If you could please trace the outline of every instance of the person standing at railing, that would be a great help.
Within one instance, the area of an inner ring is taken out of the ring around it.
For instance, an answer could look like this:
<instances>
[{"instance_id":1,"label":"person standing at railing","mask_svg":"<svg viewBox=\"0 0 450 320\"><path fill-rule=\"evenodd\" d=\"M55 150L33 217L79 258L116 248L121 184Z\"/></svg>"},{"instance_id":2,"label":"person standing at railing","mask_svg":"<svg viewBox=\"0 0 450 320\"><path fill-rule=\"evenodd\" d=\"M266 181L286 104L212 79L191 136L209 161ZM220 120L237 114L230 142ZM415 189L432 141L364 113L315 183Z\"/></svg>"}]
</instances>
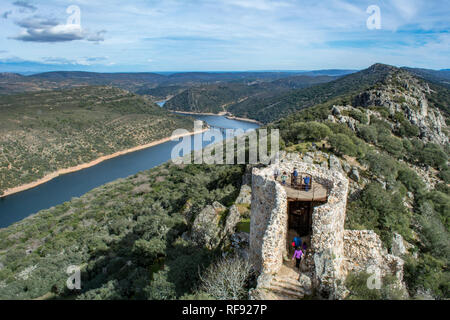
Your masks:
<instances>
[{"instance_id":1,"label":"person standing at railing","mask_svg":"<svg viewBox=\"0 0 450 320\"><path fill-rule=\"evenodd\" d=\"M284 171L283 174L281 176L282 185L286 185L287 175L286 171L285 173Z\"/></svg>"},{"instance_id":2,"label":"person standing at railing","mask_svg":"<svg viewBox=\"0 0 450 320\"><path fill-rule=\"evenodd\" d=\"M305 191L309 191L311 178L308 176L307 176L303 178L305 186Z\"/></svg>"},{"instance_id":3,"label":"person standing at railing","mask_svg":"<svg viewBox=\"0 0 450 320\"><path fill-rule=\"evenodd\" d=\"M294 170L292 174L292 186L295 186L293 187L297 186L298 173L297 168L294 168Z\"/></svg>"}]
</instances>

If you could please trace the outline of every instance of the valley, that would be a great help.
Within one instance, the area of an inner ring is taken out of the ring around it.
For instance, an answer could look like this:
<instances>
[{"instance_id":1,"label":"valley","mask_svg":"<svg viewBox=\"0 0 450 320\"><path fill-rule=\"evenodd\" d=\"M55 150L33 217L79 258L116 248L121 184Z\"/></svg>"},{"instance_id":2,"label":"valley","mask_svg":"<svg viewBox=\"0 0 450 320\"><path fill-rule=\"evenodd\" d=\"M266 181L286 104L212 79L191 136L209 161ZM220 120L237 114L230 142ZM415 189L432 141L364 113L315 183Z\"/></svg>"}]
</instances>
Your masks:
<instances>
[{"instance_id":1,"label":"valley","mask_svg":"<svg viewBox=\"0 0 450 320\"><path fill-rule=\"evenodd\" d=\"M281 150L286 159L291 158L311 172L328 172L349 183L345 193L344 223L342 230L346 257L379 256L384 253L399 263L393 275L388 267L383 275L384 290L371 291L364 286L370 274L355 268L347 270L347 275L332 297L347 299L448 299L450 245L449 212L448 126L449 94L445 85L420 77L404 68L376 64L366 69L333 79L315 79L316 83L291 85L292 75L251 85L233 82L193 85L168 100L162 108L154 105L149 99L118 88L89 86L77 88L0 96L1 106L8 118L2 125L2 185L4 189L41 177L46 172L94 159L166 137L174 126L192 127L191 119L168 111L185 112L215 125L199 113L227 113L265 123L262 128L279 129ZM72 199L67 199L0 230L0 298L33 299L45 296L57 299L220 299L231 297L214 290L215 275L226 274L235 265L246 278L246 286L239 289L238 299L257 298L261 292L273 298L284 299L284 294L295 293L294 298L325 299L315 281L323 276L311 261L317 243L308 252L305 264L313 264L301 277L300 289L291 291L294 281L280 285L281 275L264 288L264 277L252 278L247 258L252 249L252 226L256 225L254 212L275 201L260 188L277 184L268 176L262 182L257 170L263 170L262 165L177 165L162 158L148 169L138 169L106 184L89 187ZM70 264L82 265L83 286L79 291L71 292L64 285L66 278L65 267ZM93 173L95 166L79 172L82 179ZM373 243L379 247L376 252L364 249ZM99 164L98 169L105 165L119 157ZM123 156L139 156L140 151Z\"/></svg>"}]
</instances>

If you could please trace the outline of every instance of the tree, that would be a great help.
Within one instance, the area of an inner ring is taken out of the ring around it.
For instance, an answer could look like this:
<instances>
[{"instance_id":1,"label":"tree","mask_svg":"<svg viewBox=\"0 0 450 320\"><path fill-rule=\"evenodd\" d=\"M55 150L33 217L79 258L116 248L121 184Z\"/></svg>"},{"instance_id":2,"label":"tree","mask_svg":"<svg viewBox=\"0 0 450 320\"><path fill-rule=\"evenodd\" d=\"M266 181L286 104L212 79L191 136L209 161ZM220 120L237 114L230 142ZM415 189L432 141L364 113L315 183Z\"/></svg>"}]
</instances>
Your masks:
<instances>
[{"instance_id":1,"label":"tree","mask_svg":"<svg viewBox=\"0 0 450 320\"><path fill-rule=\"evenodd\" d=\"M360 125L359 127L358 125L359 136L367 142L370 143L375 144L377 141L377 129L369 125Z\"/></svg>"},{"instance_id":2,"label":"tree","mask_svg":"<svg viewBox=\"0 0 450 320\"><path fill-rule=\"evenodd\" d=\"M403 151L403 144L402 140L389 134L390 135L383 135L385 134L378 136L378 142L387 152L396 157L398 157L402 155Z\"/></svg>"},{"instance_id":3,"label":"tree","mask_svg":"<svg viewBox=\"0 0 450 320\"><path fill-rule=\"evenodd\" d=\"M337 133L339 134L332 135L329 139L330 144L334 150L338 153L342 155L344 154L352 156L356 156L357 154L357 148L353 142L351 138L350 138L346 135L341 133Z\"/></svg>"},{"instance_id":4,"label":"tree","mask_svg":"<svg viewBox=\"0 0 450 320\"><path fill-rule=\"evenodd\" d=\"M252 273L252 268L249 262L235 255L229 257L220 259L219 261L209 267L200 277L201 284L199 290L219 300L240 300L248 298L248 293L247 284Z\"/></svg>"},{"instance_id":5,"label":"tree","mask_svg":"<svg viewBox=\"0 0 450 320\"><path fill-rule=\"evenodd\" d=\"M307 141L319 141L331 135L333 133L328 126L324 124L314 121L309 122L303 122L295 123L292 128L294 135L298 140Z\"/></svg>"}]
</instances>

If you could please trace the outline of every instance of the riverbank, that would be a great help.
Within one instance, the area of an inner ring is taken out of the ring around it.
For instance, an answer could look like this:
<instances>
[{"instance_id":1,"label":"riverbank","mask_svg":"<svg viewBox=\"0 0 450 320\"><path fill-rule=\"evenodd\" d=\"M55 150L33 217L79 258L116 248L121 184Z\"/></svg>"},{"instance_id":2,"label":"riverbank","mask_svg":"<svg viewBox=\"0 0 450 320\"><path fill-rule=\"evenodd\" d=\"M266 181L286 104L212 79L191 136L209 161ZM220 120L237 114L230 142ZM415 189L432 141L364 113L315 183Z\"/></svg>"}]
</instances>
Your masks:
<instances>
[{"instance_id":1,"label":"riverbank","mask_svg":"<svg viewBox=\"0 0 450 320\"><path fill-rule=\"evenodd\" d=\"M245 118L233 116L232 115L230 116L224 116L228 119L233 120L243 121L246 122L255 123L262 126L263 124L264 126L264 124L256 120L248 118Z\"/></svg>"},{"instance_id":2,"label":"riverbank","mask_svg":"<svg viewBox=\"0 0 450 320\"><path fill-rule=\"evenodd\" d=\"M230 120L234 120L247 122L254 123L259 125L263 125L264 124L256 120L248 118L237 117L232 115L228 112L223 111L216 114L214 113L191 112L186 111L182 111L168 110L168 111L179 114L194 115L202 115L221 116L226 116L224 117Z\"/></svg>"},{"instance_id":3,"label":"riverbank","mask_svg":"<svg viewBox=\"0 0 450 320\"><path fill-rule=\"evenodd\" d=\"M149 148L175 139L183 137L201 133L205 132L210 128L205 128L200 131L190 132L186 134L182 134L161 139L142 145L120 151L116 152L112 154L103 156L92 161L87 163L82 164L72 167L58 170L58 171L49 174L40 179L14 188L6 189L0 197L1 198L30 189L34 188L49 181L58 177L65 174L71 173L85 169L96 165L104 161L123 155L137 151Z\"/></svg>"},{"instance_id":4,"label":"riverbank","mask_svg":"<svg viewBox=\"0 0 450 320\"><path fill-rule=\"evenodd\" d=\"M224 116L228 113L226 112L220 112L216 114L216 113L198 112L181 111L171 110L167 110L170 112L178 114L193 115L203 115L220 116Z\"/></svg>"}]
</instances>

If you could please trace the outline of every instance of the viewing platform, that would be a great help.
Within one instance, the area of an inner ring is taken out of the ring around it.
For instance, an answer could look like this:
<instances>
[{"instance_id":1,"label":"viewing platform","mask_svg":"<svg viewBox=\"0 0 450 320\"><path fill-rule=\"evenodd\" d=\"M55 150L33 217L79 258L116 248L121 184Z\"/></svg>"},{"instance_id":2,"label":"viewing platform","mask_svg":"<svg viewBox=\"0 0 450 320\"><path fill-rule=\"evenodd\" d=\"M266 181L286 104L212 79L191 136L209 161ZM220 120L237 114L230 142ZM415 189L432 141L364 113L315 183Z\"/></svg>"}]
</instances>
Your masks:
<instances>
[{"instance_id":1,"label":"viewing platform","mask_svg":"<svg viewBox=\"0 0 450 320\"><path fill-rule=\"evenodd\" d=\"M292 182L291 178L288 178L285 185L282 184L280 177L276 180L285 188L286 193L289 200L303 201L311 201L326 202L328 197L328 189L323 185L318 183L313 180L310 185L306 185L300 182L301 173L298 179L298 183L294 185Z\"/></svg>"}]
</instances>

